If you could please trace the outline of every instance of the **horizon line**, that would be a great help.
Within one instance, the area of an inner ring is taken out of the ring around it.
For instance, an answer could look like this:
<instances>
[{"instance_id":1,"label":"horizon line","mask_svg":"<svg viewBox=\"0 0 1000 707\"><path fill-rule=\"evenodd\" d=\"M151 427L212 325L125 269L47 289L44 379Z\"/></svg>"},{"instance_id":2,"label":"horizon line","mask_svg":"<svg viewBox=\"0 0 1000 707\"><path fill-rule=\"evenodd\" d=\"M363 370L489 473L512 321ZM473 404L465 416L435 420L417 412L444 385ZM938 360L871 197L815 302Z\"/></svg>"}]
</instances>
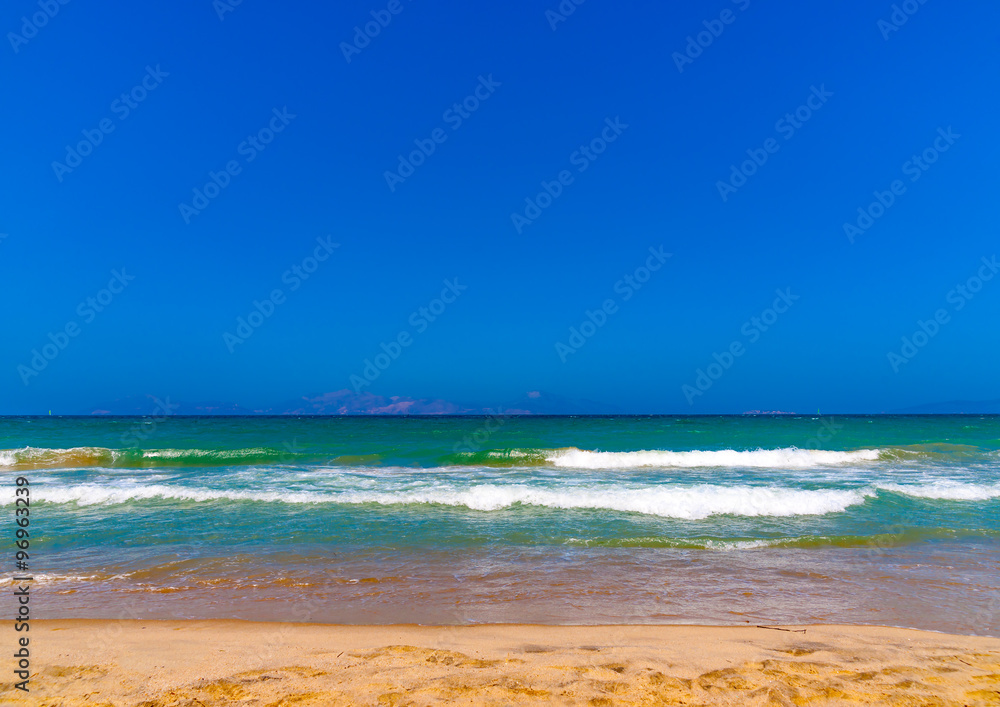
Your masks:
<instances>
[{"instance_id":1,"label":"horizon line","mask_svg":"<svg viewBox=\"0 0 1000 707\"><path fill-rule=\"evenodd\" d=\"M608 413L506 413L499 411L494 413L419 413L409 414L387 413L336 414L316 413L234 413L170 414L166 415L146 414L0 414L0 418L145 418L153 417L166 418L193 418L208 417L231 418L297 418L301 417L324 418L390 418L523 417L540 418L563 417L621 418L644 417L777 417L810 418L836 416L849 417L866 417L879 416L908 417L985 416L1000 417L1000 413L969 412L936 413L868 412L797 413Z\"/></svg>"}]
</instances>

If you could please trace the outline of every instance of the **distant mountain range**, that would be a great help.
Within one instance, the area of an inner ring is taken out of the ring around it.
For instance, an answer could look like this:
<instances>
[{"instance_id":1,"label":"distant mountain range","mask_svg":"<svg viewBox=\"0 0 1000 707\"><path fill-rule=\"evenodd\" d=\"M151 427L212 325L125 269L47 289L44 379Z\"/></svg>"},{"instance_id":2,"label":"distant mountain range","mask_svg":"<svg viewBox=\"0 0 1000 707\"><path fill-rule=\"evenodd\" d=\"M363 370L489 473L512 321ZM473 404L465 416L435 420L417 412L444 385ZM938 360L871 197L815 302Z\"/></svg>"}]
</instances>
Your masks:
<instances>
[{"instance_id":1,"label":"distant mountain range","mask_svg":"<svg viewBox=\"0 0 1000 707\"><path fill-rule=\"evenodd\" d=\"M369 392L355 393L347 388L310 397L306 396L277 406L266 408L252 408L229 402L213 401L194 403L153 396L132 396L101 405L82 414L103 415L136 415L161 416L170 414L183 415L463 415L505 414L510 415L526 415L621 414L621 409L594 401L568 398L541 391L529 391L518 399L492 407L468 404L464 405L439 399L416 399L404 396L381 396Z\"/></svg>"},{"instance_id":2,"label":"distant mountain range","mask_svg":"<svg viewBox=\"0 0 1000 707\"><path fill-rule=\"evenodd\" d=\"M607 415L624 414L619 407L590 400L570 398L542 391L529 391L519 398L490 406L457 403L439 399L417 399L404 396L383 396L368 392L356 393L347 388L312 396L305 396L273 407L263 408L246 407L232 402L215 401L191 402L153 396L130 396L79 413L98 415L136 415L157 416L170 414L187 415L464 415ZM1000 414L1000 399L983 401L952 401L926 404L886 411L882 414ZM795 413L773 410L750 410L743 415L790 415Z\"/></svg>"}]
</instances>

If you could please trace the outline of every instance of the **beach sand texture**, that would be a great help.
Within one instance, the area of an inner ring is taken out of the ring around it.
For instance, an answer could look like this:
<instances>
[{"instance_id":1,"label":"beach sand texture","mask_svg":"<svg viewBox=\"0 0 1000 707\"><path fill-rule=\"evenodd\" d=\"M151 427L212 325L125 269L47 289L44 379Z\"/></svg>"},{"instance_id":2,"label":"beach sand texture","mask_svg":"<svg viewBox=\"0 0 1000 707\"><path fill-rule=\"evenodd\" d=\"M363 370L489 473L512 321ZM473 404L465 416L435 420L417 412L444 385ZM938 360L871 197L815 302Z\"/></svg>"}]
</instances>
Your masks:
<instances>
[{"instance_id":1,"label":"beach sand texture","mask_svg":"<svg viewBox=\"0 0 1000 707\"><path fill-rule=\"evenodd\" d=\"M450 627L289 624L231 621L154 621L52 620L31 623L32 670L30 695L13 689L13 682L3 682L3 704L53 706L100 705L158 707L197 705L475 705L563 704L572 705L1000 705L1000 639L867 626L816 625L792 627L796 632L752 627L487 625Z\"/></svg>"}]
</instances>

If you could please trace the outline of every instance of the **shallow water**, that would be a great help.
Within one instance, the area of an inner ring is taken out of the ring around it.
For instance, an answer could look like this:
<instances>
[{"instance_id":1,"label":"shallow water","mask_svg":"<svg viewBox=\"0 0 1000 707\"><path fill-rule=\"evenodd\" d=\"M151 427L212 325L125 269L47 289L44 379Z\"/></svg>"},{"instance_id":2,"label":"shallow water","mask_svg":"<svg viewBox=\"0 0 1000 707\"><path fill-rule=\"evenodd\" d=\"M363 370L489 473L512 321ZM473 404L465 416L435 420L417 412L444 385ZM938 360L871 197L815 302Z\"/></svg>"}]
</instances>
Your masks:
<instances>
[{"instance_id":1,"label":"shallow water","mask_svg":"<svg viewBox=\"0 0 1000 707\"><path fill-rule=\"evenodd\" d=\"M492 418L0 418L0 471L10 482L4 505L12 517L13 477L23 474L32 484L33 613L39 617L239 618L360 623L418 622L665 623L819 622L876 623L968 633L1000 634L1000 417L995 416Z\"/></svg>"}]
</instances>

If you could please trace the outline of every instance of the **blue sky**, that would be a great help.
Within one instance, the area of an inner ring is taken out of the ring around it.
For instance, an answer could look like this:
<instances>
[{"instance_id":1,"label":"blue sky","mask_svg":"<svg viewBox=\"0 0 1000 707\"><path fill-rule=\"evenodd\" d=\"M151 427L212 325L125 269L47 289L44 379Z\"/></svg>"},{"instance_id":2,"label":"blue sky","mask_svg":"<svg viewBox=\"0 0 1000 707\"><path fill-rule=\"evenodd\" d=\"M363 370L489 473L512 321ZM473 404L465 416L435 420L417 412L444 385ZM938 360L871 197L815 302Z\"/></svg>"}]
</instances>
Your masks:
<instances>
[{"instance_id":1,"label":"blue sky","mask_svg":"<svg viewBox=\"0 0 1000 707\"><path fill-rule=\"evenodd\" d=\"M505 4L350 1L333 4L188 1L122 8L15 0L0 13L0 84L3 92L0 281L5 336L0 341L0 413L78 412L118 398L144 394L265 406L364 383L360 391L496 405L534 390L601 401L630 412L879 411L939 400L997 398L1000 281L984 263L997 254L999 139L996 131L999 5L990 2L918 4L850 2L811 6L722 0L682 4L583 2L561 20L557 1ZM369 381L364 367L402 334L412 341ZM887 203L863 232L845 233L878 198ZM571 334L610 299L609 313L581 339ZM236 330L257 309L271 313L244 338ZM363 38L354 29L381 20L377 35ZM780 291L795 298L771 313ZM648 264L652 248L670 257Z\"/></svg>"}]
</instances>

